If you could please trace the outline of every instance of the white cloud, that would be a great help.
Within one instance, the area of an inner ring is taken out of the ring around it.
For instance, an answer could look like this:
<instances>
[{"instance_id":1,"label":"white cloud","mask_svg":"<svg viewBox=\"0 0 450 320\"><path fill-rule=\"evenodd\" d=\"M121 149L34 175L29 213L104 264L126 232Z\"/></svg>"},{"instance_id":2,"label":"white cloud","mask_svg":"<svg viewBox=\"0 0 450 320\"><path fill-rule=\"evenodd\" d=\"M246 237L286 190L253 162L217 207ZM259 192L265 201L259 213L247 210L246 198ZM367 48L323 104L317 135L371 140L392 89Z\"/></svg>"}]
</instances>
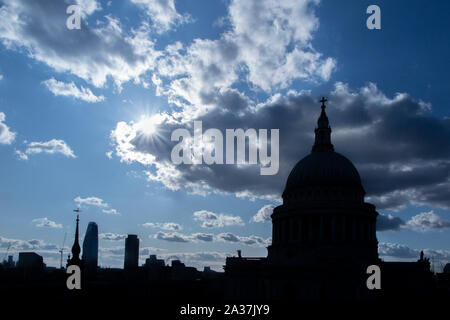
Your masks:
<instances>
[{"instance_id":1,"label":"white cloud","mask_svg":"<svg viewBox=\"0 0 450 320\"><path fill-rule=\"evenodd\" d=\"M102 199L98 197L92 196L84 198L77 196L74 200L74 202L76 202L78 206L84 206L82 205L88 206L92 206L102 208L102 212L109 215L120 215L120 213L115 209L110 207L110 205Z\"/></svg>"},{"instance_id":2,"label":"white cloud","mask_svg":"<svg viewBox=\"0 0 450 320\"><path fill-rule=\"evenodd\" d=\"M172 242L189 242L191 241L191 237L175 232L171 233L162 232L158 232L153 236L155 239L167 241Z\"/></svg>"},{"instance_id":3,"label":"white cloud","mask_svg":"<svg viewBox=\"0 0 450 320\"><path fill-rule=\"evenodd\" d=\"M104 96L97 96L88 88L83 87L79 88L76 86L74 82L68 83L61 82L53 78L43 81L43 84L56 96L69 96L88 102L93 103L100 102L104 100Z\"/></svg>"},{"instance_id":4,"label":"white cloud","mask_svg":"<svg viewBox=\"0 0 450 320\"><path fill-rule=\"evenodd\" d=\"M117 215L121 214L115 209L111 208L112 209L102 209L102 212L106 214Z\"/></svg>"},{"instance_id":5,"label":"white cloud","mask_svg":"<svg viewBox=\"0 0 450 320\"><path fill-rule=\"evenodd\" d=\"M46 251L55 251L59 249L56 245L48 243L42 240L38 239L24 240L5 238L0 236L0 248L10 248L10 252L27 251L35 251L39 252Z\"/></svg>"},{"instance_id":6,"label":"white cloud","mask_svg":"<svg viewBox=\"0 0 450 320\"><path fill-rule=\"evenodd\" d=\"M67 145L65 141L56 139L54 139L44 142L31 142L26 145L25 153L29 155L31 154L46 153L52 154L59 153L67 157L76 158L76 157L72 149ZM20 153L19 156L20 156L24 153Z\"/></svg>"},{"instance_id":7,"label":"white cloud","mask_svg":"<svg viewBox=\"0 0 450 320\"><path fill-rule=\"evenodd\" d=\"M423 231L438 230L448 228L450 228L450 221L446 220L432 211L424 212L414 216L406 223L406 227L415 230Z\"/></svg>"},{"instance_id":8,"label":"white cloud","mask_svg":"<svg viewBox=\"0 0 450 320\"><path fill-rule=\"evenodd\" d=\"M402 258L419 258L419 254L420 254L418 250L409 248L408 246L401 244L390 243L386 243L380 242L378 248L380 257L381 256L395 257Z\"/></svg>"},{"instance_id":9,"label":"white cloud","mask_svg":"<svg viewBox=\"0 0 450 320\"><path fill-rule=\"evenodd\" d=\"M434 267L439 270L441 268L440 263L444 265L450 262L450 250L432 249L428 248L420 249L410 248L409 246L402 244L380 242L378 248L379 246L379 253L380 257L386 258L388 260L393 260L398 259L412 261L417 261L420 256L420 251L423 251L425 257L430 259L430 262L438 261L438 264Z\"/></svg>"},{"instance_id":10,"label":"white cloud","mask_svg":"<svg viewBox=\"0 0 450 320\"><path fill-rule=\"evenodd\" d=\"M145 227L158 228L163 230L172 231L178 231L183 229L181 225L173 222L157 223L148 222L141 225Z\"/></svg>"},{"instance_id":11,"label":"white cloud","mask_svg":"<svg viewBox=\"0 0 450 320\"><path fill-rule=\"evenodd\" d=\"M217 94L222 90L229 89L237 81L247 81L252 89L261 89L267 92L290 85L295 78L310 82L327 81L336 65L336 60L325 57L314 49L311 42L314 32L318 27L318 20L314 12L314 7L319 1L301 0L297 1L249 0L248 1L230 1L228 19L230 26L217 40L197 39L187 46L177 43L168 46L163 57L158 60L157 74L153 75L152 81L158 88L157 93L168 95L171 102L184 106L189 105L189 113L203 112L207 107L214 107Z\"/></svg>"},{"instance_id":12,"label":"white cloud","mask_svg":"<svg viewBox=\"0 0 450 320\"><path fill-rule=\"evenodd\" d=\"M158 33L161 33L169 30L175 26L179 24L185 23L191 21L190 16L188 15L182 15L177 12L175 6L175 0L132 0L130 1L145 9L147 14L151 18L153 25L156 29Z\"/></svg>"},{"instance_id":13,"label":"white cloud","mask_svg":"<svg viewBox=\"0 0 450 320\"><path fill-rule=\"evenodd\" d=\"M111 241L118 241L126 239L127 235L123 234L107 233L103 233L99 234L99 239L101 239Z\"/></svg>"},{"instance_id":14,"label":"white cloud","mask_svg":"<svg viewBox=\"0 0 450 320\"><path fill-rule=\"evenodd\" d=\"M53 221L48 219L47 217L42 217L44 218L39 218L31 220L33 221L31 222L36 223L35 227L43 227L58 228L62 228L62 224L59 224Z\"/></svg>"},{"instance_id":15,"label":"white cloud","mask_svg":"<svg viewBox=\"0 0 450 320\"><path fill-rule=\"evenodd\" d=\"M74 201L79 205L88 205L100 207L108 207L108 204L103 201L103 199L96 197L93 196L84 198L83 198L79 196L74 199Z\"/></svg>"},{"instance_id":16,"label":"white cloud","mask_svg":"<svg viewBox=\"0 0 450 320\"><path fill-rule=\"evenodd\" d=\"M15 139L16 133L9 130L11 129L4 123L6 119L6 117L5 113L1 112L0 113L0 144L11 144Z\"/></svg>"},{"instance_id":17,"label":"white cloud","mask_svg":"<svg viewBox=\"0 0 450 320\"><path fill-rule=\"evenodd\" d=\"M16 154L19 160L28 160L28 156L23 152L19 150L15 150L15 154Z\"/></svg>"},{"instance_id":18,"label":"white cloud","mask_svg":"<svg viewBox=\"0 0 450 320\"><path fill-rule=\"evenodd\" d=\"M206 242L210 242L214 241L214 236L213 234L205 233L195 233L191 235L191 239L194 241L198 241L197 240Z\"/></svg>"},{"instance_id":19,"label":"white cloud","mask_svg":"<svg viewBox=\"0 0 450 320\"><path fill-rule=\"evenodd\" d=\"M235 243L239 243L244 244L249 246L260 247L265 247L271 244L271 238L265 239L262 238L258 236L253 235L249 236L241 236L235 235L229 232L225 233L221 233L216 236L216 238L220 241Z\"/></svg>"},{"instance_id":20,"label":"white cloud","mask_svg":"<svg viewBox=\"0 0 450 320\"><path fill-rule=\"evenodd\" d=\"M167 241L172 242L178 242L182 243L203 241L204 242L225 242L241 244L249 246L258 247L265 247L271 244L271 238L265 239L261 237L255 235L245 236L239 236L229 232L225 233L216 234L204 233L195 233L188 235L182 234L177 232L173 232L167 233L161 231L150 237L155 239Z\"/></svg>"},{"instance_id":21,"label":"white cloud","mask_svg":"<svg viewBox=\"0 0 450 320\"><path fill-rule=\"evenodd\" d=\"M3 78L3 76L4 75L0 74L0 80L4 79Z\"/></svg>"},{"instance_id":22,"label":"white cloud","mask_svg":"<svg viewBox=\"0 0 450 320\"><path fill-rule=\"evenodd\" d=\"M95 11L99 11L103 8L101 8L101 4L96 0L75 0L76 4L81 7L81 11L84 16L93 14Z\"/></svg>"},{"instance_id":23,"label":"white cloud","mask_svg":"<svg viewBox=\"0 0 450 320\"><path fill-rule=\"evenodd\" d=\"M270 222L271 220L271 214L273 213L273 209L276 207L273 205L266 205L259 209L257 213L257 214L252 217L251 221L256 222Z\"/></svg>"},{"instance_id":24,"label":"white cloud","mask_svg":"<svg viewBox=\"0 0 450 320\"><path fill-rule=\"evenodd\" d=\"M202 222L202 228L218 228L228 226L238 225L243 227L244 223L241 218L242 217L223 214L220 214L205 210L201 210L193 213L194 219L195 220Z\"/></svg>"}]
</instances>

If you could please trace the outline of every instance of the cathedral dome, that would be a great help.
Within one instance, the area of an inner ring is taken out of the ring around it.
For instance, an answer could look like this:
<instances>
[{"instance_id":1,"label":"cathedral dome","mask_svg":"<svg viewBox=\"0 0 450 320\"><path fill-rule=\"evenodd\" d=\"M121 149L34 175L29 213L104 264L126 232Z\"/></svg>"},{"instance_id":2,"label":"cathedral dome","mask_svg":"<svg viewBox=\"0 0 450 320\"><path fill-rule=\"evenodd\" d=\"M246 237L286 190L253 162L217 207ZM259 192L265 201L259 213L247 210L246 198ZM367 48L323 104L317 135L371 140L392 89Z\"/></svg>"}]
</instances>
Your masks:
<instances>
[{"instance_id":1,"label":"cathedral dome","mask_svg":"<svg viewBox=\"0 0 450 320\"><path fill-rule=\"evenodd\" d=\"M334 147L331 143L331 130L325 110L324 100L322 102L322 111L317 123L318 125L315 131L315 142L312 148L312 152L297 163L289 174L283 196L285 200L294 198L302 200L332 200L342 200L357 199L362 201L365 193L359 174L352 162L342 155L334 151Z\"/></svg>"},{"instance_id":2,"label":"cathedral dome","mask_svg":"<svg viewBox=\"0 0 450 320\"><path fill-rule=\"evenodd\" d=\"M310 154L305 157L296 164L288 177L285 189L282 195L283 204L275 208L271 217L273 226L272 243L268 248L269 252L268 258L271 263L278 265L301 266L311 270L317 267L322 267L328 263L332 265L338 261L344 263L369 264L378 261L376 230L376 221L377 213L374 206L364 201L365 192L358 172L352 162L342 155L334 151L334 147L331 141L331 129L325 110L325 98L322 98L321 112L315 130L315 141Z\"/></svg>"},{"instance_id":3,"label":"cathedral dome","mask_svg":"<svg viewBox=\"0 0 450 320\"><path fill-rule=\"evenodd\" d=\"M287 180L285 193L287 193L291 190L314 186L325 186L329 187L334 186L339 187L362 188L360 177L358 172L354 165L347 158L340 154L333 151L326 152L313 152L298 162L292 170Z\"/></svg>"}]
</instances>

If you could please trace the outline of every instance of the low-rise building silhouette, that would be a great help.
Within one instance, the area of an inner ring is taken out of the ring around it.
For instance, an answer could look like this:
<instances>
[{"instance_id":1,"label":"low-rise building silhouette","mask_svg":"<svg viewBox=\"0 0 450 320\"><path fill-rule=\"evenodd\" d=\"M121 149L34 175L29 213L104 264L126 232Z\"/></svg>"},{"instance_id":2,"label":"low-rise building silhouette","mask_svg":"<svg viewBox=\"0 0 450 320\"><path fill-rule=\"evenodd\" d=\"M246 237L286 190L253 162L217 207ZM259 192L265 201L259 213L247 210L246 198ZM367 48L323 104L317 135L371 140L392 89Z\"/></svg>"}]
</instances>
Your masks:
<instances>
[{"instance_id":1,"label":"low-rise building silhouette","mask_svg":"<svg viewBox=\"0 0 450 320\"><path fill-rule=\"evenodd\" d=\"M32 269L33 270L44 270L45 266L46 266L43 261L43 257L38 254L34 252L19 252L19 258L17 263L17 267L23 269L28 270Z\"/></svg>"}]
</instances>

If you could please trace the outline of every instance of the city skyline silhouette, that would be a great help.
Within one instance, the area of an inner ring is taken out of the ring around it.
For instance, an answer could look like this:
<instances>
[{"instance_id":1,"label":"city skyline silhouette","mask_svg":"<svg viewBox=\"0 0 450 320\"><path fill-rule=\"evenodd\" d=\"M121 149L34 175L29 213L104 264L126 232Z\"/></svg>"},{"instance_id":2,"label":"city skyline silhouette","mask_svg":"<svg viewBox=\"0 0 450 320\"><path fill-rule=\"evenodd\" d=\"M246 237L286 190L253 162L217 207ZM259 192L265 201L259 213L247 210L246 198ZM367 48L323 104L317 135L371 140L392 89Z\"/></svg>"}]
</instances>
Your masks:
<instances>
[{"instance_id":1,"label":"city skyline silhouette","mask_svg":"<svg viewBox=\"0 0 450 320\"><path fill-rule=\"evenodd\" d=\"M125 297L163 302L175 300L222 301L335 301L384 302L397 299L444 301L448 296L448 271L450 260L450 146L448 55L449 3L425 3L419 0L379 1L372 3L351 0L344 6L337 1L237 0L223 1L137 0L112 1L104 0L0 0L0 288L14 296L24 295L93 301L92 296ZM82 289L70 287L73 279Z\"/></svg>"}]
</instances>

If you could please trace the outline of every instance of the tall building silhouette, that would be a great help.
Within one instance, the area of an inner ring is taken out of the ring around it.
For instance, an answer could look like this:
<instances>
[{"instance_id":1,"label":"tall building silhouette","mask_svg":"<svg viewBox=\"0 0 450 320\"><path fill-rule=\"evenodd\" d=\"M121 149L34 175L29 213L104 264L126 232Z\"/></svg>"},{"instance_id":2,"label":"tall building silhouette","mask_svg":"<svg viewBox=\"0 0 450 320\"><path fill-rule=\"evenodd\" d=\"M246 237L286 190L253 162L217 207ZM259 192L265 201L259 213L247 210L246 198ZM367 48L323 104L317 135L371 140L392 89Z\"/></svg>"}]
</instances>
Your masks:
<instances>
[{"instance_id":1,"label":"tall building silhouette","mask_svg":"<svg viewBox=\"0 0 450 320\"><path fill-rule=\"evenodd\" d=\"M79 215L77 215L76 224L76 228L75 232L74 243L71 250L72 254L71 258L69 254L69 257L67 261L67 266L74 265L78 265L76 266L82 267L82 261L80 258L81 249L79 243Z\"/></svg>"},{"instance_id":2,"label":"tall building silhouette","mask_svg":"<svg viewBox=\"0 0 450 320\"><path fill-rule=\"evenodd\" d=\"M139 251L139 239L137 235L131 234L129 234L125 240L125 252L124 265L124 269L135 269L138 267Z\"/></svg>"},{"instance_id":3,"label":"tall building silhouette","mask_svg":"<svg viewBox=\"0 0 450 320\"><path fill-rule=\"evenodd\" d=\"M89 222L83 242L82 261L83 259L85 269L92 272L96 270L98 263L98 225L94 222Z\"/></svg>"}]
</instances>

